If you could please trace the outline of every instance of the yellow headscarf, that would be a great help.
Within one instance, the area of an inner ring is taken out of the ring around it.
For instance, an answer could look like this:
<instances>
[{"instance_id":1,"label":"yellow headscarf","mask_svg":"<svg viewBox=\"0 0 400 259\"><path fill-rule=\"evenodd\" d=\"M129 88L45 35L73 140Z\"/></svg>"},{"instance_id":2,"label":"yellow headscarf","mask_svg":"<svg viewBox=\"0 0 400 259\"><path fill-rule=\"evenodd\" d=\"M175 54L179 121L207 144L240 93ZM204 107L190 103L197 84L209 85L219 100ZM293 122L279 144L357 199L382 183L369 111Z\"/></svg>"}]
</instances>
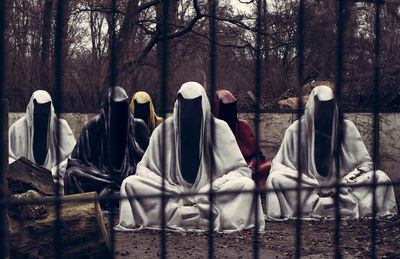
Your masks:
<instances>
[{"instance_id":1,"label":"yellow headscarf","mask_svg":"<svg viewBox=\"0 0 400 259\"><path fill-rule=\"evenodd\" d=\"M149 102L149 107L150 109L148 121L148 129L149 129L151 133L163 120L163 118L156 115L152 101L152 100L149 94L143 91L137 91L133 96L130 105L131 111L133 115L135 106L134 101L136 100L137 103L142 104Z\"/></svg>"}]
</instances>

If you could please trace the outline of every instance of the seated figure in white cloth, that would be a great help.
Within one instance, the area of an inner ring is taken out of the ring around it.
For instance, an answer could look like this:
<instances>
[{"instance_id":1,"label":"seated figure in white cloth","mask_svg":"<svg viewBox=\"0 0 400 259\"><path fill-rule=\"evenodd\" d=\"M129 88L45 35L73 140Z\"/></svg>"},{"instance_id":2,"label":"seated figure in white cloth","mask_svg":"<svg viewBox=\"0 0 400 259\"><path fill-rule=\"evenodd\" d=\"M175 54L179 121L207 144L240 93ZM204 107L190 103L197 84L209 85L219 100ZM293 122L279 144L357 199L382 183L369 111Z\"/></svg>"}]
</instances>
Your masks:
<instances>
[{"instance_id":1,"label":"seated figure in white cloth","mask_svg":"<svg viewBox=\"0 0 400 259\"><path fill-rule=\"evenodd\" d=\"M301 153L300 157L302 165L301 187L306 187L301 192L301 199L302 217L335 217L334 199L335 187L328 187L338 182L346 186L340 188L339 197L339 208L342 218L356 218L372 216L373 204L373 187L369 185L365 186L353 186L359 184L368 184L373 183L373 163L354 123L348 120L344 120L340 124L338 107L331 87L324 85L319 85L312 90L305 108L305 114L287 129L279 151L273 160L270 174L267 180L267 190L274 190L271 192L267 192L266 201L267 218L272 220L293 217L297 217L297 201L298 193L296 189L298 176L299 157L298 136L301 140ZM378 185L376 189L376 201L377 215L382 216L397 213L397 209L394 192L392 185ZM343 135L339 150L339 181L337 181L335 150L339 133ZM376 183L391 183L390 178L382 171L376 170ZM301 135L299 135L299 122L301 126ZM291 188L293 190L281 191L285 188Z\"/></svg>"},{"instance_id":2,"label":"seated figure in white cloth","mask_svg":"<svg viewBox=\"0 0 400 259\"><path fill-rule=\"evenodd\" d=\"M213 231L232 232L255 227L255 204L258 208L258 228L264 230L264 220L260 198L253 202L254 197L253 192L218 194L223 191L251 191L256 187L251 177L251 171L247 166L234 137L227 123L214 117L211 112L210 104L204 89L198 82L187 82L181 86L174 106L173 115L167 119L158 127L154 131L151 137L149 146L137 168L136 174L125 179L121 186L121 195L130 198L121 200L120 207L120 220L117 229L125 229L146 227L151 228L162 228L162 206L160 197L135 198L142 195L161 195L162 189L162 182L163 156L165 160L165 194L167 195L165 207L165 228L172 230L196 230L207 229L209 216L210 204L208 193L210 186L210 175L213 180L212 185L215 192L213 203ZM211 124L214 120L215 142L211 143ZM185 193L200 193L192 196L178 196ZM163 127L165 131L165 139L163 140ZM166 146L163 154L163 142Z\"/></svg>"},{"instance_id":3,"label":"seated figure in white cloth","mask_svg":"<svg viewBox=\"0 0 400 259\"><path fill-rule=\"evenodd\" d=\"M76 142L71 129L68 124L64 119L57 118L54 108L51 96L46 90L38 90L33 93L27 106L25 115L15 122L9 129L9 164L22 157L24 157L37 164L51 170L54 181L58 176L61 186L63 183L63 178L66 168L68 159L74 147ZM57 127L59 127L59 136L57 139ZM57 160L57 148L59 151L59 157Z\"/></svg>"}]
</instances>

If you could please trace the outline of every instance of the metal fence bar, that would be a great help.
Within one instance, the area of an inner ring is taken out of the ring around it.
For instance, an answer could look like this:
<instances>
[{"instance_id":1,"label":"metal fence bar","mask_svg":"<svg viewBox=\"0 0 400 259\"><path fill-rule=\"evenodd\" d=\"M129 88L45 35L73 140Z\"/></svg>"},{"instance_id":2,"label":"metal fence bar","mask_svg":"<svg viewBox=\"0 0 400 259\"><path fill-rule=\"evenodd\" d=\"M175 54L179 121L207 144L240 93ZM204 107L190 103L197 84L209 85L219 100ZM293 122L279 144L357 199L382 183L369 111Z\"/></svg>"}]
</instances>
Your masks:
<instances>
[{"instance_id":1,"label":"metal fence bar","mask_svg":"<svg viewBox=\"0 0 400 259\"><path fill-rule=\"evenodd\" d=\"M5 44L5 30L7 26L6 25L7 6L8 0L2 0L4 1L0 1L0 99L4 98L5 78L5 72L6 68L5 63L5 59L6 53L5 48L8 44Z\"/></svg>"},{"instance_id":2,"label":"metal fence bar","mask_svg":"<svg viewBox=\"0 0 400 259\"><path fill-rule=\"evenodd\" d=\"M0 201L3 201L0 205L0 258L9 258L8 228L7 211L7 204L3 203L7 198L8 189L6 176L8 169L8 99L0 99L0 132L1 136L0 157ZM2 70L3 64L0 64L0 70ZM0 83L0 88L2 88L4 84ZM0 57L2 63L3 59ZM0 82L2 82L1 78Z\"/></svg>"},{"instance_id":3,"label":"metal fence bar","mask_svg":"<svg viewBox=\"0 0 400 259\"><path fill-rule=\"evenodd\" d=\"M209 31L210 37L209 56L210 89L210 94L213 99L216 87L216 4L216 0L208 0L209 14ZM210 206L209 213L209 233L208 238L209 253L208 255L210 259L214 258L213 235L214 223L213 219L214 193L212 184L213 182L214 167L213 146L215 142L215 130L214 119L211 119L211 147L207 147L213 149L209 151L210 157L210 169L209 178L210 182L209 197ZM214 102L212 101L210 102L212 115L214 113Z\"/></svg>"},{"instance_id":4,"label":"metal fence bar","mask_svg":"<svg viewBox=\"0 0 400 259\"><path fill-rule=\"evenodd\" d=\"M376 198L376 191L377 185L376 172L380 166L379 146L380 146L379 138L380 128L379 117L380 119L379 110L379 103L380 99L379 90L379 80L380 38L380 9L381 1L376 1L375 6L375 47L374 51L375 55L374 66L374 87L373 91L374 95L373 121L374 129L373 134L374 138L373 149L373 181L372 185L373 193L372 206L372 210L371 235L371 257L374 258L376 257L376 215L377 211Z\"/></svg>"},{"instance_id":5,"label":"metal fence bar","mask_svg":"<svg viewBox=\"0 0 400 259\"><path fill-rule=\"evenodd\" d=\"M336 259L342 257L340 246L340 225L341 219L339 199L340 187L339 183L340 177L340 152L343 137L341 132L343 119L340 111L339 113L338 124L338 133L336 142L335 153L336 182L336 190L334 195L335 217L335 230L334 234L335 254ZM343 77L343 67L344 29L345 23L343 14L345 7L345 0L339 0L338 12L336 25L337 29L337 57L336 72L335 95L336 101L339 112L341 106L341 92Z\"/></svg>"},{"instance_id":6,"label":"metal fence bar","mask_svg":"<svg viewBox=\"0 0 400 259\"><path fill-rule=\"evenodd\" d=\"M28 205L50 203L54 203L55 196L32 200L20 200L11 198L6 201L0 201L0 206L5 204L10 205L21 205L23 204ZM117 199L113 196L105 197L107 196L99 198L85 198L67 199L61 198L63 203L80 201L82 202L99 201L109 201ZM210 193L208 192L188 192L177 194L173 196L169 195L164 195L168 198L174 197L175 198L182 198L190 196L199 195L207 195ZM297 191L297 186L290 188L276 188L273 190L266 190L266 192L293 191ZM362 184L340 185L342 187L371 187L371 183L364 183ZM135 197L144 199L151 198L160 198L160 194L150 194L146 195L135 196ZM400 185L400 182L388 182L386 183L376 183L377 187L380 186L395 186ZM239 191L233 190L231 191L222 191L218 193L219 195L232 194L237 194ZM241 190L240 193L243 194L254 193L254 190ZM301 190L311 191L315 189L314 187L302 187ZM130 196L121 196L120 198L121 200L133 198ZM330 188L335 188L337 185L324 186Z\"/></svg>"},{"instance_id":7,"label":"metal fence bar","mask_svg":"<svg viewBox=\"0 0 400 259\"><path fill-rule=\"evenodd\" d=\"M300 0L299 6L298 21L298 37L297 44L298 66L298 94L297 115L297 119L299 122L303 112L302 90L303 82L304 59L303 55L304 51L304 1ZM302 213L301 194L301 186L303 169L303 165L301 159L302 148L301 143L301 138L300 138L302 131L301 123L298 123L298 137L297 141L298 149L298 158L297 156L298 163L297 192L297 208L296 231L296 250L295 254L296 258L300 258L301 254L301 224L302 226L301 217Z\"/></svg>"},{"instance_id":8,"label":"metal fence bar","mask_svg":"<svg viewBox=\"0 0 400 259\"><path fill-rule=\"evenodd\" d=\"M161 86L162 104L162 115L165 120L166 117L167 108L168 80L168 72L169 68L168 63L168 41L167 37L169 26L168 28L169 10L169 1L162 1L162 42L161 49L162 47L161 58L161 81L160 88ZM165 183L166 185L166 173L165 171L167 167L165 154L162 157L162 177L161 200L161 209L162 213L161 218L161 223L162 227L161 234L161 252L160 254L161 258L165 259L167 255L166 250L166 206L167 198L165 194L166 190ZM165 123L162 123L162 146L163 154L167 153L166 152L166 127Z\"/></svg>"},{"instance_id":9,"label":"metal fence bar","mask_svg":"<svg viewBox=\"0 0 400 259\"><path fill-rule=\"evenodd\" d=\"M109 65L109 87L114 87L116 84L116 54L115 49L116 37L116 33L115 29L116 25L116 16L115 18L116 12L116 4L117 0L111 0L110 5L111 16L111 20L110 24L111 28L109 28L109 34L110 32L109 39L110 56Z\"/></svg>"},{"instance_id":10,"label":"metal fence bar","mask_svg":"<svg viewBox=\"0 0 400 259\"><path fill-rule=\"evenodd\" d=\"M6 53L5 48L5 40L4 42L6 23L5 25L6 18L7 2L9 2L5 0L0 2L0 132L1 136L0 157L0 201L6 201L7 197L7 183L6 176L8 168L8 100L3 99L4 95L5 81L5 57ZM0 206L0 258L9 258L8 228L7 211L7 204L2 203Z\"/></svg>"},{"instance_id":11,"label":"metal fence bar","mask_svg":"<svg viewBox=\"0 0 400 259\"><path fill-rule=\"evenodd\" d=\"M260 95L261 73L261 25L261 20L262 0L257 0L257 7L256 36L256 51L255 74L255 86L254 84L255 90L256 101L255 106L255 115L254 119L255 131L256 147L255 152L258 152L259 148L259 124L260 102ZM259 229L258 222L258 199L260 194L258 190L258 166L259 164L258 157L256 156L254 168L255 168L255 178L256 188L254 194L253 205L255 209L255 227L254 231L253 254L253 258L257 259L259 255L258 242L258 227Z\"/></svg>"},{"instance_id":12,"label":"metal fence bar","mask_svg":"<svg viewBox=\"0 0 400 259\"><path fill-rule=\"evenodd\" d=\"M116 66L117 62L116 57L116 49L115 51L116 43L116 8L117 0L111 0L110 5L111 17L111 21L109 31L110 32L109 39L110 55L109 66L109 87L112 87L111 100L115 99L114 98L114 92L117 81L117 72ZM115 212L114 201L112 198L111 202L110 213L110 252L109 258L114 258L115 242L115 235L113 227L114 225L114 220Z\"/></svg>"},{"instance_id":13,"label":"metal fence bar","mask_svg":"<svg viewBox=\"0 0 400 259\"><path fill-rule=\"evenodd\" d=\"M65 10L68 5L68 0L59 0L57 3L56 24L55 39L55 86L54 84L55 92L55 100L54 104L57 117L60 117L60 112L62 111L63 103L63 97L62 90L63 86L64 70L64 46L63 42L65 34L66 19L65 14ZM56 196L55 200L56 212L55 228L54 237L54 252L55 258L62 258L61 249L62 251L61 230L61 206L59 177L57 177L56 188ZM56 129L56 138L60 140L60 127L59 122L57 122ZM56 150L57 163L61 162L60 161L60 150L58 147ZM57 168L57 176L59 176L59 168Z\"/></svg>"}]
</instances>

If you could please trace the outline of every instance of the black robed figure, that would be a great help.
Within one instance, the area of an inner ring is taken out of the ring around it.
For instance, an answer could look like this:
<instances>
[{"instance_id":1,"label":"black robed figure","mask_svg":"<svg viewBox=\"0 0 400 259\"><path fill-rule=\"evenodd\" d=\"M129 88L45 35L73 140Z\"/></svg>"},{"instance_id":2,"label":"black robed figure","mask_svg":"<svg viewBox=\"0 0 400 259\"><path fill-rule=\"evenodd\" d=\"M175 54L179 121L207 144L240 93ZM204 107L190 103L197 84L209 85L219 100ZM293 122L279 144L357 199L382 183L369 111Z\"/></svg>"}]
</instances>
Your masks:
<instances>
[{"instance_id":1,"label":"black robed figure","mask_svg":"<svg viewBox=\"0 0 400 259\"><path fill-rule=\"evenodd\" d=\"M135 174L137 164L141 159L149 143L150 132L144 122L140 119L134 119L129 109L129 99L124 89L118 86L109 89L99 114L91 119L83 128L79 138L68 162L67 170L64 178L65 184L64 190L65 194L71 194L96 191L100 197L109 194L119 192L120 186L122 182L127 176Z\"/></svg>"}]
</instances>

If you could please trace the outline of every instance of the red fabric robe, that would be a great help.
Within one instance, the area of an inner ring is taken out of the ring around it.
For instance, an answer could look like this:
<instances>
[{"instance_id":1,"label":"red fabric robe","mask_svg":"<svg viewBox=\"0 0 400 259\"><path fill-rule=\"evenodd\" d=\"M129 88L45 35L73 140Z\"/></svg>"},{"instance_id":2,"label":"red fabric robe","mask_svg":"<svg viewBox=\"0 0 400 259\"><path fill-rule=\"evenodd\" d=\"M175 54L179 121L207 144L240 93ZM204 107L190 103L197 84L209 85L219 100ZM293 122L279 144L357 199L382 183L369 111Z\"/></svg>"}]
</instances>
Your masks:
<instances>
[{"instance_id":1,"label":"red fabric robe","mask_svg":"<svg viewBox=\"0 0 400 259\"><path fill-rule=\"evenodd\" d=\"M256 150L256 140L252 129L247 121L237 118L236 104L237 100L228 90L220 90L215 93L214 99L215 107L215 116L226 121L234 133L236 140L241 152L253 174L253 178L257 183L258 188L266 190L266 182L271 166L271 161L266 161L260 149ZM257 158L258 165L257 174L255 168ZM265 192L263 192L261 197L265 197Z\"/></svg>"}]
</instances>

